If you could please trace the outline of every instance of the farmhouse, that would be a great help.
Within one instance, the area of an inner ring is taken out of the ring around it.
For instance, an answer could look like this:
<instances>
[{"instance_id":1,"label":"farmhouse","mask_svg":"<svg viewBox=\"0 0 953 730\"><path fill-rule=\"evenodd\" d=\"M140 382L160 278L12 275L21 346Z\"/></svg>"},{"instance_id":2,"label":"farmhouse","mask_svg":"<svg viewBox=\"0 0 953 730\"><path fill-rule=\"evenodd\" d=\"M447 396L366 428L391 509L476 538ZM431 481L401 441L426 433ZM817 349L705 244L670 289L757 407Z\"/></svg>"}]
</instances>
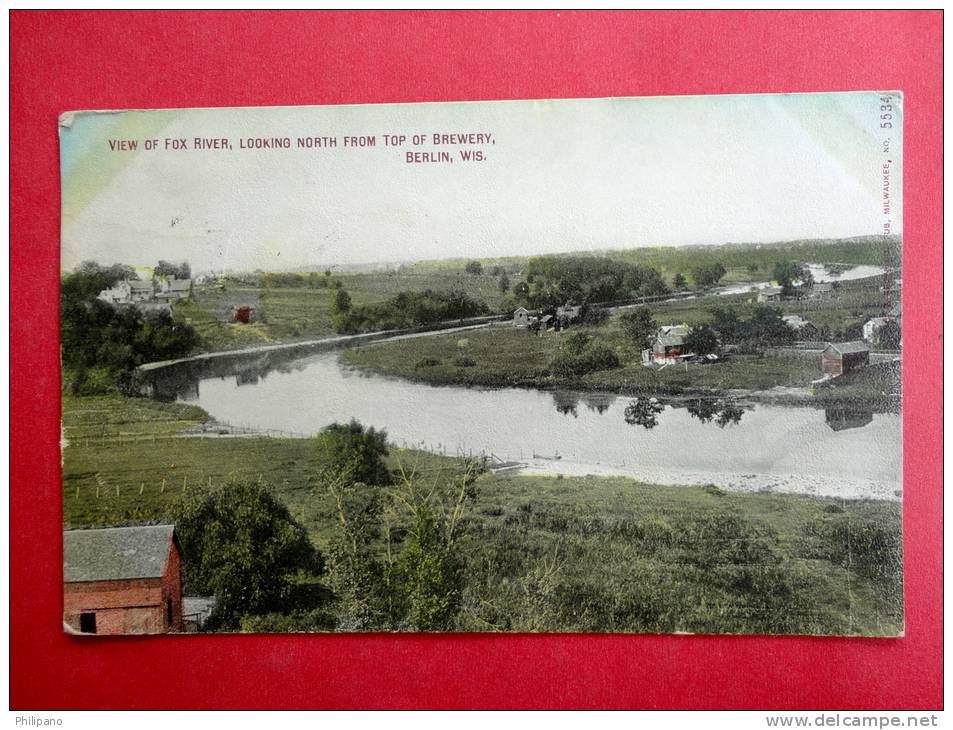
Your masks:
<instances>
[{"instance_id":1,"label":"farmhouse","mask_svg":"<svg viewBox=\"0 0 953 730\"><path fill-rule=\"evenodd\" d=\"M782 295L782 287L774 286L768 286L759 290L758 295L758 301L763 303L766 302L777 302L781 301Z\"/></svg>"},{"instance_id":2,"label":"farmhouse","mask_svg":"<svg viewBox=\"0 0 953 730\"><path fill-rule=\"evenodd\" d=\"M530 310L521 306L514 311L513 322L514 326L519 327L526 327L538 316L538 312L535 310Z\"/></svg>"},{"instance_id":3,"label":"farmhouse","mask_svg":"<svg viewBox=\"0 0 953 730\"><path fill-rule=\"evenodd\" d=\"M844 374L848 372L861 369L866 366L869 360L869 346L861 341L842 343L830 343L823 351L821 357L821 369L827 375L834 377Z\"/></svg>"},{"instance_id":4,"label":"farmhouse","mask_svg":"<svg viewBox=\"0 0 953 730\"><path fill-rule=\"evenodd\" d=\"M891 317L875 317L868 320L863 326L862 332L864 340L872 344L878 345L881 344L881 331L887 324L896 321Z\"/></svg>"},{"instance_id":5,"label":"farmhouse","mask_svg":"<svg viewBox=\"0 0 953 730\"><path fill-rule=\"evenodd\" d=\"M101 291L97 298L101 300L114 305L133 304L152 300L154 296L154 286L152 281L144 281L136 279L119 281L114 287Z\"/></svg>"},{"instance_id":6,"label":"farmhouse","mask_svg":"<svg viewBox=\"0 0 953 730\"><path fill-rule=\"evenodd\" d=\"M158 281L158 290L155 295L158 300L163 301L176 301L190 298L192 290L192 279L172 279L160 278Z\"/></svg>"},{"instance_id":7,"label":"farmhouse","mask_svg":"<svg viewBox=\"0 0 953 730\"><path fill-rule=\"evenodd\" d=\"M567 304L557 308L556 312L556 316L564 326L579 319L581 312L581 306L572 306Z\"/></svg>"},{"instance_id":8,"label":"farmhouse","mask_svg":"<svg viewBox=\"0 0 953 730\"><path fill-rule=\"evenodd\" d=\"M795 331L797 338L803 340L810 339L816 336L818 332L817 327L809 321L798 315L786 315L781 318L789 327Z\"/></svg>"},{"instance_id":9,"label":"farmhouse","mask_svg":"<svg viewBox=\"0 0 953 730\"><path fill-rule=\"evenodd\" d=\"M811 288L809 298L825 300L832 299L834 294L834 284L831 282L815 282Z\"/></svg>"},{"instance_id":10,"label":"farmhouse","mask_svg":"<svg viewBox=\"0 0 953 730\"><path fill-rule=\"evenodd\" d=\"M693 356L693 353L685 352L685 340L692 330L687 324L683 323L678 325L668 325L660 327L657 332L651 349L643 350L642 357L643 364L675 362Z\"/></svg>"},{"instance_id":11,"label":"farmhouse","mask_svg":"<svg viewBox=\"0 0 953 730\"><path fill-rule=\"evenodd\" d=\"M89 634L145 634L183 631L183 626L180 548L172 525L64 530L64 622L74 630Z\"/></svg>"}]
</instances>

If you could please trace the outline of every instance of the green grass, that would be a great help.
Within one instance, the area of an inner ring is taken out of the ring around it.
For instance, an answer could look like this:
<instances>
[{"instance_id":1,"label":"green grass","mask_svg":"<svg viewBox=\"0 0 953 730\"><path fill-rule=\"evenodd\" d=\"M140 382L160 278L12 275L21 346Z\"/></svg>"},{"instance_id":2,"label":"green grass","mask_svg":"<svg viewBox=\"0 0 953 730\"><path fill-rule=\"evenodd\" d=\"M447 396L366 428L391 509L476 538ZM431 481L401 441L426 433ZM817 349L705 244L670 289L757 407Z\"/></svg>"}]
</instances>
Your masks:
<instances>
[{"instance_id":1,"label":"green grass","mask_svg":"<svg viewBox=\"0 0 953 730\"><path fill-rule=\"evenodd\" d=\"M813 359L800 357L763 357L738 355L719 363L671 367L659 370L642 366L639 349L628 342L618 326L618 318L613 318L608 325L598 328L581 328L608 343L620 356L622 367L591 373L580 378L561 378L549 374L548 362L557 350L563 336L550 332L537 336L511 326L495 326L466 333L387 342L347 349L342 356L344 362L383 373L431 383L485 386L562 387L633 393L644 392L676 394L690 389L765 389L780 385L806 387L821 374ZM696 322L708 315L683 309L670 322ZM476 364L465 366L454 364L463 354Z\"/></svg>"},{"instance_id":2,"label":"green grass","mask_svg":"<svg viewBox=\"0 0 953 730\"><path fill-rule=\"evenodd\" d=\"M478 481L463 544L466 578L457 630L823 633L893 635L902 629L902 590L900 552L900 504L811 498L790 495L727 493L715 487L673 487L644 484L627 478L557 477L484 474ZM199 408L119 397L64 397L64 522L72 527L165 517L182 491L201 490L232 477L259 479L269 484L321 549L335 530L331 504L316 477L318 465L315 443L308 439L252 438L181 438L175 434L208 419ZM460 472L461 461L417 452L393 450L389 460L414 465L424 477Z\"/></svg>"},{"instance_id":3,"label":"green grass","mask_svg":"<svg viewBox=\"0 0 953 730\"><path fill-rule=\"evenodd\" d=\"M457 290L485 303L494 313L505 308L505 295L498 289L499 277L490 273L494 266L503 266L513 287L518 283L530 257L483 258L484 273L474 276L463 271L467 259L424 261L402 266L397 270L365 272L334 272L328 281L321 273L312 289L308 274L299 274L303 286L259 287L230 281L224 291L213 287L197 287L192 302L176 305L180 317L187 317L203 336L206 350L234 349L263 343L311 339L334 334L330 307L335 283L339 282L350 295L355 306L379 302L402 291ZM771 278L774 264L781 260L876 265L889 264L894 255L885 249L880 236L835 242L802 241L776 244L732 244L721 246L652 247L601 252L596 254L659 269L670 285L676 273L683 273L691 284L690 269L702 264L721 262L728 270L720 284L767 281ZM784 304L785 313L800 313L820 325L839 327L881 314L879 292L866 292L832 305ZM261 303L263 321L249 325L235 325L224 322L225 303L238 299ZM690 324L707 319L698 304L709 300L695 300L666 306L671 317L681 317ZM719 298L722 305L727 300L744 301L745 297Z\"/></svg>"}]
</instances>

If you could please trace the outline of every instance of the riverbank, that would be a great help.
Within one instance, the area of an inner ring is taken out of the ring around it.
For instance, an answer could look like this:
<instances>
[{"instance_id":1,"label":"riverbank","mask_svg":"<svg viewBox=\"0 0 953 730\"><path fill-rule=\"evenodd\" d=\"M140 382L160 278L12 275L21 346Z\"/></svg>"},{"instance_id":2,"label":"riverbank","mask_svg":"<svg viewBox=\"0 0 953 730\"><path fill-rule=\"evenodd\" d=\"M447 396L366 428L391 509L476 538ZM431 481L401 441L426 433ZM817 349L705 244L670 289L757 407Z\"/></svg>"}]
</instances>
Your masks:
<instances>
[{"instance_id":1,"label":"riverbank","mask_svg":"<svg viewBox=\"0 0 953 730\"><path fill-rule=\"evenodd\" d=\"M455 629L466 631L653 631L797 633L895 635L902 630L902 608L900 504L891 502L815 498L792 495L730 493L717 486L662 486L627 478L489 473L480 476L466 529L464 550L466 581ZM182 438L182 433L209 421L208 415L196 406L117 396L76 398L64 396L63 506L65 523L75 526L164 517L181 494L218 484L230 477L267 482L320 549L325 547L335 527L333 508L317 479L320 464L312 438ZM388 463L411 463L428 479L460 469L461 460L393 447Z\"/></svg>"},{"instance_id":2,"label":"riverbank","mask_svg":"<svg viewBox=\"0 0 953 730\"><path fill-rule=\"evenodd\" d=\"M358 370L395 377L426 384L489 388L511 387L610 393L620 395L666 397L674 401L702 397L735 397L759 402L793 404L821 404L827 400L862 400L869 403L872 394L880 395L882 410L894 410L897 405L883 393L883 386L875 392L859 383L825 390L819 399L811 384L821 376L817 358L801 355L735 355L719 362L673 365L661 369L642 366L640 353L625 340L618 328L611 324L601 328L579 328L608 343L619 356L622 366L576 377L554 375L548 365L557 351L563 335L549 331L537 337L523 329L500 325L464 335L436 335L425 340L390 341L350 348L342 353L340 362Z\"/></svg>"}]
</instances>

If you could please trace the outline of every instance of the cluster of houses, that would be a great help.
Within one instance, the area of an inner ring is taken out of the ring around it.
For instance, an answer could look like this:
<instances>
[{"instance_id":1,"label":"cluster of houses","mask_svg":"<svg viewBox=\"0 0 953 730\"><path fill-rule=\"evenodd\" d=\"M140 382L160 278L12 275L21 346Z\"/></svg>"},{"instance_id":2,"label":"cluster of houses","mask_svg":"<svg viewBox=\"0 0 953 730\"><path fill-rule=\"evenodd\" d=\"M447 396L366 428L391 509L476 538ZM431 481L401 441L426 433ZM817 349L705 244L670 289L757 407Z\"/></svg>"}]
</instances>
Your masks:
<instances>
[{"instance_id":1,"label":"cluster of houses","mask_svg":"<svg viewBox=\"0 0 953 730\"><path fill-rule=\"evenodd\" d=\"M179 279L157 276L150 280L132 279L122 280L111 288L101 291L97 298L115 306L132 305L144 311L171 311L171 305L177 301L190 298L192 294L192 279Z\"/></svg>"},{"instance_id":2,"label":"cluster of houses","mask_svg":"<svg viewBox=\"0 0 953 730\"><path fill-rule=\"evenodd\" d=\"M807 291L806 298L817 300L828 300L833 299L835 292L835 288L833 282L816 282ZM758 290L757 300L761 303L775 303L780 302L785 299L783 287L779 286L766 286ZM800 290L800 286L795 284L795 298L803 298L803 294Z\"/></svg>"},{"instance_id":3,"label":"cluster of houses","mask_svg":"<svg viewBox=\"0 0 953 730\"><path fill-rule=\"evenodd\" d=\"M531 310L521 306L514 311L513 318L514 327L537 328L544 330L552 329L559 331L580 318L582 307L567 304L556 308L555 314L545 314L539 310Z\"/></svg>"},{"instance_id":4,"label":"cluster of houses","mask_svg":"<svg viewBox=\"0 0 953 730\"><path fill-rule=\"evenodd\" d=\"M213 597L182 597L181 550L173 524L73 530L64 530L64 626L70 633L111 635L122 634L148 634L199 631L203 626L217 603Z\"/></svg>"}]
</instances>

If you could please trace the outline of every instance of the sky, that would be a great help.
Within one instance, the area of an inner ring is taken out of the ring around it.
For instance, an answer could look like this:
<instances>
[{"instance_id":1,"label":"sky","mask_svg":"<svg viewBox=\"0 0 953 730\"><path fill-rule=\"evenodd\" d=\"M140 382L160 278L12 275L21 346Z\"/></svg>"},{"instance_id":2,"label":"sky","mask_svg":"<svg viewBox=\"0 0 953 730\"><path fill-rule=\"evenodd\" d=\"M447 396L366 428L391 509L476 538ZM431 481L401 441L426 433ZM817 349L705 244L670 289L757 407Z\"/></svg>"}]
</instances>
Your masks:
<instances>
[{"instance_id":1,"label":"sky","mask_svg":"<svg viewBox=\"0 0 953 730\"><path fill-rule=\"evenodd\" d=\"M666 245L706 245L857 236L882 233L883 161L891 160L892 232L901 233L901 152L899 95L893 94L892 129L881 129L881 93L863 93L623 98L616 99L67 113L60 120L63 271L87 259L150 266L160 259L189 262L194 270L290 270L303 267L466 257L489 257ZM492 134L488 143L433 145L433 134ZM291 149L240 149L240 139L289 137ZM454 162L407 163L406 152L450 153ZM194 150L194 137L227 138L232 149ZM336 137L337 147L297 148L298 137ZM375 147L345 147L344 137L374 135ZM109 140L136 140L136 151L112 150ZM460 150L483 151L484 161L463 161ZM402 145L385 146L383 134L406 136ZM188 150L166 148L166 140L186 139ZM145 149L146 140L157 140L156 149Z\"/></svg>"}]
</instances>

